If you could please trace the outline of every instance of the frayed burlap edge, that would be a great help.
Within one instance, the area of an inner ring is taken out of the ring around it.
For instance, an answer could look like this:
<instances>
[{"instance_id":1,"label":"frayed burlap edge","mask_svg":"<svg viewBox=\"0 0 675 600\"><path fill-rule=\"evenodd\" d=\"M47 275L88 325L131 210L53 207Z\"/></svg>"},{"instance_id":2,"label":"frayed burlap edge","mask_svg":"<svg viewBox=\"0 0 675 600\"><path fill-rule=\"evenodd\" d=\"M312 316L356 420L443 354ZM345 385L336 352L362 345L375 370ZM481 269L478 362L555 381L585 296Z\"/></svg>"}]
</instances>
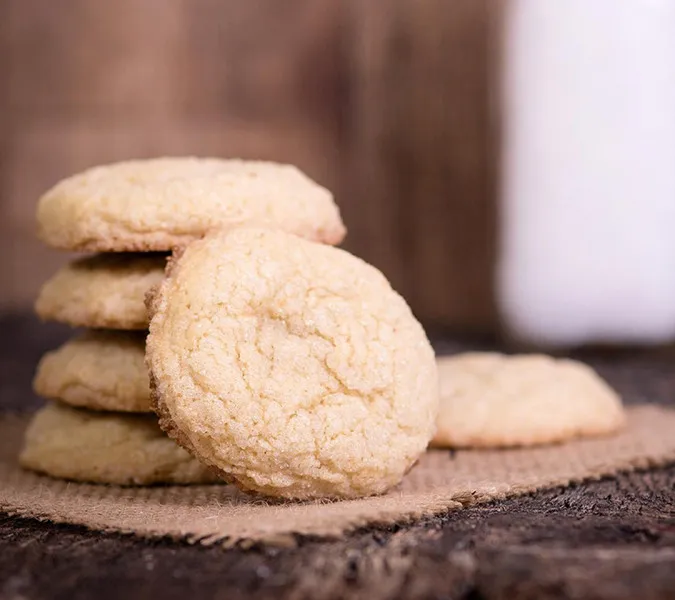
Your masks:
<instances>
[{"instance_id":1,"label":"frayed burlap edge","mask_svg":"<svg viewBox=\"0 0 675 600\"><path fill-rule=\"evenodd\" d=\"M675 461L675 411L655 406L628 408L628 426L620 434L607 438L579 440L560 445L526 449L487 451L461 451L429 450L397 489L383 496L338 502L275 503L247 496L228 485L196 486L166 486L129 488L75 483L57 480L24 471L15 463L27 417L5 417L0 420L0 510L9 514L53 522L79 525L94 530L133 534L145 537L167 537L193 543L230 545L247 541L287 545L300 536L335 537L366 526L381 526L407 522L472 505L613 475L617 473L659 466Z\"/></svg>"}]
</instances>

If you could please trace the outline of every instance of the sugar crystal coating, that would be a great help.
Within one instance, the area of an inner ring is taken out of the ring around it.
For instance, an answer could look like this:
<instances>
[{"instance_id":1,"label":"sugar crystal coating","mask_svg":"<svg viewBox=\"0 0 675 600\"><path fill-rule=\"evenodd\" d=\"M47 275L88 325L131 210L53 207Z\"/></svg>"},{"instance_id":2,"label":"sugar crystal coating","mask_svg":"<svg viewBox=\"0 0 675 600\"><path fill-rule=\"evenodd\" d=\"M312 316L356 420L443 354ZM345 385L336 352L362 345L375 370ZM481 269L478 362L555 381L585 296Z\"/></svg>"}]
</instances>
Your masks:
<instances>
[{"instance_id":1,"label":"sugar crystal coating","mask_svg":"<svg viewBox=\"0 0 675 600\"><path fill-rule=\"evenodd\" d=\"M581 362L565 359L555 359L542 355L508 356L496 353L476 353L439 358L440 393L441 397L434 446L480 447L527 446L538 444L564 441L576 437L609 434L621 429L626 419L620 398L591 368Z\"/></svg>"},{"instance_id":2,"label":"sugar crystal coating","mask_svg":"<svg viewBox=\"0 0 675 600\"><path fill-rule=\"evenodd\" d=\"M72 338L58 348L45 354L39 363L33 383L34 391L41 397L58 400L73 406L99 410L130 412L151 412L149 382L145 359L145 332L91 330Z\"/></svg>"},{"instance_id":3,"label":"sugar crystal coating","mask_svg":"<svg viewBox=\"0 0 675 600\"><path fill-rule=\"evenodd\" d=\"M44 320L63 322L76 327L83 327L134 330L148 329L148 317L145 302L145 294L163 279L167 255L161 254L100 254L79 259L65 265L43 285L35 305L36 312Z\"/></svg>"},{"instance_id":4,"label":"sugar crystal coating","mask_svg":"<svg viewBox=\"0 0 675 600\"><path fill-rule=\"evenodd\" d=\"M381 493L396 485L426 447L433 433L438 401L438 383L434 354L423 330L406 304L377 269L344 251L278 231L245 228L214 234L190 245L171 265L168 275L151 303L152 316L146 354L161 426L204 462L215 466L244 489L287 498L352 497Z\"/></svg>"},{"instance_id":5,"label":"sugar crystal coating","mask_svg":"<svg viewBox=\"0 0 675 600\"><path fill-rule=\"evenodd\" d=\"M28 427L19 461L23 467L56 477L78 481L124 485L145 485L161 483L188 484L219 482L219 478L210 470L202 465L161 431L154 416L87 411L58 404L49 404L36 413Z\"/></svg>"},{"instance_id":6,"label":"sugar crystal coating","mask_svg":"<svg viewBox=\"0 0 675 600\"><path fill-rule=\"evenodd\" d=\"M309 239L331 244L338 244L345 235L345 229L331 193L293 166L261 161L186 157L128 161L92 168L59 182L39 200L37 212L38 236L46 243L57 248L79 251L166 251L198 238L213 228L230 228L242 225L256 225L281 229Z\"/></svg>"}]
</instances>

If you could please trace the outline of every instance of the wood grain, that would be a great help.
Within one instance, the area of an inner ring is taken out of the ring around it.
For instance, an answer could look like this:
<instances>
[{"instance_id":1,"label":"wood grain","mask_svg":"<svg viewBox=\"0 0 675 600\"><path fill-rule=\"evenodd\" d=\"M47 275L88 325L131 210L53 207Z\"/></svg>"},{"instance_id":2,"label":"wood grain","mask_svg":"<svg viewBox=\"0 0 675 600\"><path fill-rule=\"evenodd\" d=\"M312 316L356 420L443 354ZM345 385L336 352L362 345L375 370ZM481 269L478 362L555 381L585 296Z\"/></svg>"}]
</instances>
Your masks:
<instances>
[{"instance_id":1,"label":"wood grain","mask_svg":"<svg viewBox=\"0 0 675 600\"><path fill-rule=\"evenodd\" d=\"M258 157L295 163L335 192L350 230L345 246L382 269L426 323L482 331L493 328L492 267L494 258L493 129L488 110L490 49L488 21L499 0L438 0L362 2L358 0L304 0L240 2L233 0L123 0L113 3L93 3L87 0L0 0L0 78L5 84L0 91L0 250L6 258L0 269L0 310L29 306L40 284L67 257L44 248L34 239L34 209L37 196L60 178L92 165L126 158L176 154Z\"/></svg>"},{"instance_id":2,"label":"wood grain","mask_svg":"<svg viewBox=\"0 0 675 600\"><path fill-rule=\"evenodd\" d=\"M489 109L490 63L489 22L493 4L484 0L459 0L449 4L440 0L423 0L413 3L402 0L389 0L377 3L355 3L354 20L358 26L353 64L357 72L355 113L352 125L357 164L352 182L364 207L354 221L360 219L356 249L384 270L422 318L429 323L480 330L494 326L492 278L495 245L494 150Z\"/></svg>"},{"instance_id":3,"label":"wood grain","mask_svg":"<svg viewBox=\"0 0 675 600\"><path fill-rule=\"evenodd\" d=\"M196 546L163 540L149 541L122 535L93 533L77 527L44 523L0 515L0 598L120 598L242 598L298 599L307 598L363 598L368 600L450 598L471 600L561 598L622 600L672 598L675 587L675 466L544 492L457 511L407 526L365 529L339 540L297 539L296 547L242 546L231 548ZM66 327L40 325L34 318L0 319L0 363L6 376L0 379L0 410L28 409L39 402L30 392L30 379L36 360L45 350L60 343L69 333ZM675 407L675 375L672 350L661 352L586 352L580 357L593 364L629 403L656 402ZM436 344L439 352L466 350L466 343L444 339Z\"/></svg>"}]
</instances>

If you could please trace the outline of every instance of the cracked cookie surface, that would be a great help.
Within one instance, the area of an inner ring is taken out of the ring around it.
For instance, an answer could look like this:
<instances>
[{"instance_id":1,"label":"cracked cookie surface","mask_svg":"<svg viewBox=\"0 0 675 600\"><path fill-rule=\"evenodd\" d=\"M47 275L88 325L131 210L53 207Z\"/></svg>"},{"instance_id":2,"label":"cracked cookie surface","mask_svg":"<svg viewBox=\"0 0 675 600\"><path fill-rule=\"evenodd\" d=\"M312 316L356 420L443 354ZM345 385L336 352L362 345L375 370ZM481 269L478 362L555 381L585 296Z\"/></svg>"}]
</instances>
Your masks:
<instances>
[{"instance_id":1,"label":"cracked cookie surface","mask_svg":"<svg viewBox=\"0 0 675 600\"><path fill-rule=\"evenodd\" d=\"M251 225L271 227L324 243L338 244L345 235L345 229L331 193L293 166L269 162L186 157L129 161L92 168L61 181L40 199L37 210L38 235L42 241L54 247L68 250L97 252L146 251L167 251L198 238L211 229Z\"/></svg>"},{"instance_id":2,"label":"cracked cookie surface","mask_svg":"<svg viewBox=\"0 0 675 600\"><path fill-rule=\"evenodd\" d=\"M226 233L214 233L188 246L182 255L171 261L167 276L149 303L152 316L146 354L160 425L201 460L216 467L243 489L285 498L354 497L380 493L396 485L426 447L433 433L438 401L438 382L434 354L423 330L406 304L378 270L343 250L309 242L283 232L254 229L239 229Z\"/></svg>"},{"instance_id":3,"label":"cracked cookie surface","mask_svg":"<svg viewBox=\"0 0 675 600\"><path fill-rule=\"evenodd\" d=\"M87 411L53 403L36 412L26 431L24 445L19 460L23 467L58 478L86 482L125 485L146 485L163 483L184 484L203 484L221 481L213 471L201 464L161 431L154 416L146 415L127 415Z\"/></svg>"},{"instance_id":4,"label":"cracked cookie surface","mask_svg":"<svg viewBox=\"0 0 675 600\"><path fill-rule=\"evenodd\" d=\"M618 431L625 424L625 416L620 397L591 368L581 362L565 359L556 359L542 355L523 355L509 356L496 353L467 353L438 359L440 386L440 404L436 434L431 445L438 447L497 447L526 446L565 441L577 437L607 435Z\"/></svg>"},{"instance_id":5,"label":"cracked cookie surface","mask_svg":"<svg viewBox=\"0 0 675 600\"><path fill-rule=\"evenodd\" d=\"M148 329L148 317L145 301L145 294L163 279L166 262L166 254L148 254L131 253L127 254L100 254L79 259L67 264L43 285L35 305L36 313L44 320L58 321L77 327L105 328L131 330Z\"/></svg>"},{"instance_id":6,"label":"cracked cookie surface","mask_svg":"<svg viewBox=\"0 0 675 600\"><path fill-rule=\"evenodd\" d=\"M39 364L33 383L34 391L41 397L58 400L70 405L97 410L132 412L151 412L149 382L145 359L145 332L104 331L97 330L86 332L68 341L60 347L44 355Z\"/></svg>"}]
</instances>

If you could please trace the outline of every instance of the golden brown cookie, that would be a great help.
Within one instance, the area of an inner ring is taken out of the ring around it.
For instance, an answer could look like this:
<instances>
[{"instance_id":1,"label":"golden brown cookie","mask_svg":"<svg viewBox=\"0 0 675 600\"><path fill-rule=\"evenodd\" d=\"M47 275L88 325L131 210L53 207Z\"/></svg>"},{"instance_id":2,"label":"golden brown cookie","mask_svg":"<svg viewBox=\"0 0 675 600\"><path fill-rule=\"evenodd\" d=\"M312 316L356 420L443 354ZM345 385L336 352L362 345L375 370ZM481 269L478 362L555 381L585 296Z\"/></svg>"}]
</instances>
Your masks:
<instances>
[{"instance_id":1,"label":"golden brown cookie","mask_svg":"<svg viewBox=\"0 0 675 600\"><path fill-rule=\"evenodd\" d=\"M46 354L39 363L33 385L36 393L45 398L58 400L74 406L98 410L130 412L151 412L148 375L145 363L145 332L101 331L87 332L70 340L59 348Z\"/></svg>"},{"instance_id":2,"label":"golden brown cookie","mask_svg":"<svg viewBox=\"0 0 675 600\"><path fill-rule=\"evenodd\" d=\"M161 427L204 462L214 466L244 489L286 498L355 497L381 493L396 485L425 449L432 436L438 401L438 383L434 354L425 334L407 305L378 270L341 249L313 243L283 232L257 229L239 229L226 233L215 233L188 246L171 264L168 274L151 303L152 317L146 351Z\"/></svg>"},{"instance_id":3,"label":"golden brown cookie","mask_svg":"<svg viewBox=\"0 0 675 600\"><path fill-rule=\"evenodd\" d=\"M281 229L323 243L338 244L345 235L345 229L330 192L314 182L295 167L269 162L197 158L160 158L124 162L93 168L60 182L40 199L37 212L39 238L53 247L77 251L112 252L129 251L167 251L200 237L213 228L230 228L245 224Z\"/></svg>"},{"instance_id":4,"label":"golden brown cookie","mask_svg":"<svg viewBox=\"0 0 675 600\"><path fill-rule=\"evenodd\" d=\"M44 284L35 305L36 312L42 319L62 322L77 327L103 328L133 330L148 329L148 318L145 303L145 294L162 280L167 256L163 254L100 254L74 261L66 265Z\"/></svg>"},{"instance_id":5,"label":"golden brown cookie","mask_svg":"<svg viewBox=\"0 0 675 600\"><path fill-rule=\"evenodd\" d=\"M591 368L580 362L539 355L508 356L495 353L469 353L440 358L438 362L441 397L436 434L431 445L437 446L486 448L493 447L526 446L565 441L576 437L606 435L617 431L625 424L625 415L620 398Z\"/></svg>"},{"instance_id":6,"label":"golden brown cookie","mask_svg":"<svg viewBox=\"0 0 675 600\"><path fill-rule=\"evenodd\" d=\"M25 434L24 446L20 456L20 462L23 467L59 478L85 482L127 485L146 485L162 483L185 484L205 484L220 481L214 472L201 464L176 444L161 431L154 416L95 412L72 408L58 404L50 404L36 413Z\"/></svg>"}]
</instances>

